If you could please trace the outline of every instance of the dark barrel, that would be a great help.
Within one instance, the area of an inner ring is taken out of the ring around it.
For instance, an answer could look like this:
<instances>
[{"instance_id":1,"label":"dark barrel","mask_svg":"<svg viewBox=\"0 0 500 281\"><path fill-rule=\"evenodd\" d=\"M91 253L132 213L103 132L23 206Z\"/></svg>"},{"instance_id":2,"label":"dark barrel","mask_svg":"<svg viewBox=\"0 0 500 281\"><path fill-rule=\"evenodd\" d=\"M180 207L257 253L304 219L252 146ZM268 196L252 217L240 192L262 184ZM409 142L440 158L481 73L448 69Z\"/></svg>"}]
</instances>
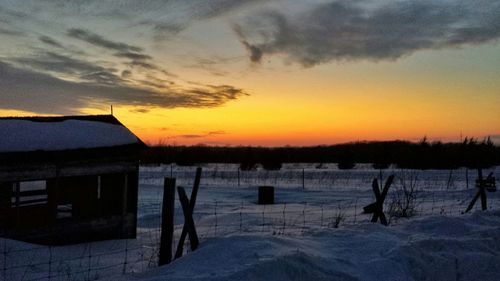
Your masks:
<instances>
[{"instance_id":1,"label":"dark barrel","mask_svg":"<svg viewBox=\"0 0 500 281\"><path fill-rule=\"evenodd\" d=\"M274 186L259 186L258 199L258 204L274 204Z\"/></svg>"}]
</instances>

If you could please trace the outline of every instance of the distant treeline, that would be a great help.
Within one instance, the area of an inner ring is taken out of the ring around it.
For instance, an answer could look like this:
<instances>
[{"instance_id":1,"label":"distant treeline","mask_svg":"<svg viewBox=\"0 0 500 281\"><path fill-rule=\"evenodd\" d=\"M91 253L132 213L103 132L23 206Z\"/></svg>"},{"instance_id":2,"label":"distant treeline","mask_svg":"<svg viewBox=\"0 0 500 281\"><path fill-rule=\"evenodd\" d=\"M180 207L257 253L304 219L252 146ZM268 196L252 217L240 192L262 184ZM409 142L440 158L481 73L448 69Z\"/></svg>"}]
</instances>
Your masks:
<instances>
[{"instance_id":1,"label":"distant treeline","mask_svg":"<svg viewBox=\"0 0 500 281\"><path fill-rule=\"evenodd\" d=\"M294 147L278 147L274 148L260 147L222 147L200 146L153 146L144 151L142 158L143 163L175 163L179 165L193 165L197 163L239 163L242 169L251 169L258 163L269 169L279 169L282 163L339 163L339 168L348 169L354 167L356 163L373 163L375 168L385 168L392 164L396 165L401 168L426 169L450 169L462 167L477 168L485 168L500 164L500 147L493 144L489 138L481 141L466 138L462 143L455 143L429 142L424 138L420 142L398 141L357 142L326 146Z\"/></svg>"}]
</instances>

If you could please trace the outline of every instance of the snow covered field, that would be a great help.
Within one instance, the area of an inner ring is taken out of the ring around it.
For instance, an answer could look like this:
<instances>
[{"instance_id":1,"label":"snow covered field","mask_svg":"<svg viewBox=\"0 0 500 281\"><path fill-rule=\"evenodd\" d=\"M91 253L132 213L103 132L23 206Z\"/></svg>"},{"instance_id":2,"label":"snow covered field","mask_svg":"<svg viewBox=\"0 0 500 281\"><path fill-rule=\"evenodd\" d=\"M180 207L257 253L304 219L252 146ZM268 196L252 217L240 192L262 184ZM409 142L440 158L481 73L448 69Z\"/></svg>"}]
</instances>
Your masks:
<instances>
[{"instance_id":1,"label":"snow covered field","mask_svg":"<svg viewBox=\"0 0 500 281\"><path fill-rule=\"evenodd\" d=\"M476 171L462 169L449 171L416 171L391 169L380 172L369 165L359 165L354 170L337 170L335 165L287 164L279 171L238 171L238 165L224 164L209 164L204 166L194 217L201 244L200 249L185 256L166 267L156 268L160 230L162 187L164 177L175 176L178 185L186 187L189 196L194 176L195 167L160 166L140 168L138 239L105 241L62 247L47 247L3 239L0 243L0 280L107 280L111 279L196 280L428 280L500 280L499 258L500 192L488 193L488 211L462 215L475 193L474 182L477 176ZM375 200L370 184L374 177L380 177L384 180L393 173L397 176L387 196L384 209L390 222L389 227L368 223L372 216L362 213L362 208ZM405 189L414 189L414 198L411 205L414 215L411 219L397 217L398 211L393 209L393 216L388 215L391 208ZM256 205L258 185L272 185L276 187L274 205ZM174 240L179 236L183 222L181 208L177 205L175 214L176 228ZM486 176L490 171L499 179L500 168L484 170ZM474 210L481 207L478 201Z\"/></svg>"},{"instance_id":2,"label":"snow covered field","mask_svg":"<svg viewBox=\"0 0 500 281\"><path fill-rule=\"evenodd\" d=\"M456 217L433 216L421 218L393 227L385 227L379 224L366 223L337 229L326 229L308 232L303 237L269 236L252 234L234 235L211 239L204 242L198 250L168 266L159 268L137 275L128 275L115 280L286 280L500 280L500 212L494 211Z\"/></svg>"}]
</instances>

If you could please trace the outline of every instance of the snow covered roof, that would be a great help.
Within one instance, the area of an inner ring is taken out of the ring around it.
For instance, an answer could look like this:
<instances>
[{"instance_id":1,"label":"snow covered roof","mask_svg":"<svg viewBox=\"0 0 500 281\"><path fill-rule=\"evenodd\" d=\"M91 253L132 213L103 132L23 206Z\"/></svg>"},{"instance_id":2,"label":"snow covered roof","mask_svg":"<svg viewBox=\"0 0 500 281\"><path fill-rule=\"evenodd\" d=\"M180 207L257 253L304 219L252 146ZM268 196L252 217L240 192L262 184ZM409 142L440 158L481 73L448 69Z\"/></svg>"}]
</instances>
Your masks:
<instances>
[{"instance_id":1,"label":"snow covered roof","mask_svg":"<svg viewBox=\"0 0 500 281\"><path fill-rule=\"evenodd\" d=\"M88 116L37 117L12 117L0 118L0 153L17 152L42 151L56 151L89 148L113 147L118 146L136 144L144 144L138 138L114 117L110 115L92 115Z\"/></svg>"}]
</instances>

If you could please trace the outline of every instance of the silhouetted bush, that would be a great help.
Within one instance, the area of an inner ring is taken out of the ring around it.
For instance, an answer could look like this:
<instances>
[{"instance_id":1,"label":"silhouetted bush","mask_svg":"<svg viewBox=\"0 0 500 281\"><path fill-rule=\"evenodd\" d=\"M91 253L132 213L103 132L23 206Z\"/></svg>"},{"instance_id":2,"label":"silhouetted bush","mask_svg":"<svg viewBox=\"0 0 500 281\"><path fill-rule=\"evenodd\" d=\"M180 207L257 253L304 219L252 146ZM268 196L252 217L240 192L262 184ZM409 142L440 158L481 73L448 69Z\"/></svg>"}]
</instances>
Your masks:
<instances>
[{"instance_id":1,"label":"silhouetted bush","mask_svg":"<svg viewBox=\"0 0 500 281\"><path fill-rule=\"evenodd\" d=\"M266 161L261 163L263 168L263 169L268 170L280 170L282 167L282 163L277 161Z\"/></svg>"},{"instance_id":2,"label":"silhouetted bush","mask_svg":"<svg viewBox=\"0 0 500 281\"><path fill-rule=\"evenodd\" d=\"M354 168L356 164L352 161L343 161L338 163L337 162L338 169L345 170L349 169L353 169Z\"/></svg>"},{"instance_id":3,"label":"silhouetted bush","mask_svg":"<svg viewBox=\"0 0 500 281\"><path fill-rule=\"evenodd\" d=\"M253 162L246 161L239 164L241 165L239 166L240 170L245 171L249 171L256 170L257 168L257 164Z\"/></svg>"},{"instance_id":4,"label":"silhouetted bush","mask_svg":"<svg viewBox=\"0 0 500 281\"><path fill-rule=\"evenodd\" d=\"M376 162L372 164L372 167L375 169L385 169L389 168L390 164L388 163L378 162Z\"/></svg>"},{"instance_id":5,"label":"silhouetted bush","mask_svg":"<svg viewBox=\"0 0 500 281\"><path fill-rule=\"evenodd\" d=\"M347 169L351 169L355 167L356 163L354 159L354 156L350 149L345 151L344 151L339 155L337 164L338 168L343 170Z\"/></svg>"}]
</instances>

